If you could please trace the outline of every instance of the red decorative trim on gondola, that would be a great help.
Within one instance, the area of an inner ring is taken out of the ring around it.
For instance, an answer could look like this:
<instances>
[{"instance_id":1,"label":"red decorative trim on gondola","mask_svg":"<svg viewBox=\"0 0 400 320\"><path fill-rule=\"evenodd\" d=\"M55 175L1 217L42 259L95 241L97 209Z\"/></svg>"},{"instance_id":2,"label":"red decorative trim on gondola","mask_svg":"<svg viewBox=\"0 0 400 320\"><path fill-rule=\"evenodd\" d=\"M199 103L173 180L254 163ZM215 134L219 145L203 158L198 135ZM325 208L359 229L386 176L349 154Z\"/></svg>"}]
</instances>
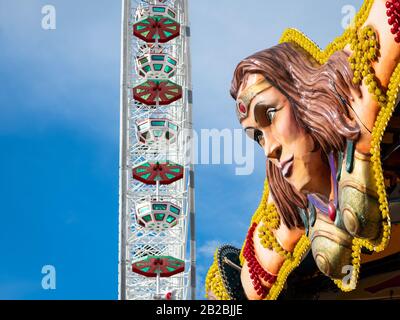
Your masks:
<instances>
[{"instance_id":1,"label":"red decorative trim on gondola","mask_svg":"<svg viewBox=\"0 0 400 320\"><path fill-rule=\"evenodd\" d=\"M138 101L147 105L156 105L157 103L160 105L168 105L182 98L182 87L170 81L166 80L147 80L147 81L133 88L133 95L134 99Z\"/></svg>"},{"instance_id":2,"label":"red decorative trim on gondola","mask_svg":"<svg viewBox=\"0 0 400 320\"><path fill-rule=\"evenodd\" d=\"M165 43L179 36L181 27L179 23L170 18L164 17L153 17L151 16L134 24L133 29L133 34L140 39L148 43L153 43L157 42L161 43Z\"/></svg>"},{"instance_id":3,"label":"red decorative trim on gondola","mask_svg":"<svg viewBox=\"0 0 400 320\"><path fill-rule=\"evenodd\" d=\"M132 264L132 271L138 274L148 277L156 277L158 273L162 277L169 277L183 272L185 267L184 262L180 260L168 257L149 257L143 261L139 261Z\"/></svg>"},{"instance_id":4,"label":"red decorative trim on gondola","mask_svg":"<svg viewBox=\"0 0 400 320\"><path fill-rule=\"evenodd\" d=\"M139 181L148 185L156 185L158 181L161 185L170 184L179 180L183 178L183 166L167 161L162 163L156 162L148 162L146 166L140 165L132 169L132 174L133 178Z\"/></svg>"}]
</instances>

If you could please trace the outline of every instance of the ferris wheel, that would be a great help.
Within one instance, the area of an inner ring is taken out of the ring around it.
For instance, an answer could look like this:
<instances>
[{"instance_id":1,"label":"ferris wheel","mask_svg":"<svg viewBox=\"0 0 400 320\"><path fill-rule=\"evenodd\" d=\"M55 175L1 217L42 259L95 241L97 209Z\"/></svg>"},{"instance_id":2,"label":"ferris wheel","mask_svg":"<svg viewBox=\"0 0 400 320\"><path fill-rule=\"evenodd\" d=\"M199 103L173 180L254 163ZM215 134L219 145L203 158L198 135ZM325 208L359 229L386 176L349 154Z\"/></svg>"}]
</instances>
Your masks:
<instances>
[{"instance_id":1,"label":"ferris wheel","mask_svg":"<svg viewBox=\"0 0 400 320\"><path fill-rule=\"evenodd\" d=\"M191 143L192 125L192 99L188 16L187 0L123 0L121 86L120 196L119 277L119 298L123 300L195 299L195 263L194 172L191 159L192 153Z\"/></svg>"}]
</instances>

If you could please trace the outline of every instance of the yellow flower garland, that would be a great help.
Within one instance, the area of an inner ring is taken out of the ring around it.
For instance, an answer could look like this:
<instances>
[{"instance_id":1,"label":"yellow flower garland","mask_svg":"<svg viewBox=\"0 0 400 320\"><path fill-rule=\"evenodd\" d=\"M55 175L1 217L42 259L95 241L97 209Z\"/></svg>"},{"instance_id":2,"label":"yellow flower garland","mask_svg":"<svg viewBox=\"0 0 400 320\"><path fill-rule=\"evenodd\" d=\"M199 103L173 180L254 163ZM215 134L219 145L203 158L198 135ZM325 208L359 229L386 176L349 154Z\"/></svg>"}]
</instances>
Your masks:
<instances>
[{"instance_id":1,"label":"yellow flower garland","mask_svg":"<svg viewBox=\"0 0 400 320\"><path fill-rule=\"evenodd\" d=\"M290 42L298 44L300 46L313 56L313 58L321 64L323 64L327 62L331 55L337 51L342 50L348 44L352 34L353 29L359 30L365 22L368 17L373 4L374 0L365 0L363 5L360 10L357 14L354 21L354 29L351 28L346 29L342 36L338 37L325 48L325 50L321 50L316 44L301 32L297 30L292 28L285 30L280 40L280 43L286 42Z\"/></svg>"},{"instance_id":2,"label":"yellow flower garland","mask_svg":"<svg viewBox=\"0 0 400 320\"><path fill-rule=\"evenodd\" d=\"M264 215L262 219L263 225L260 227L259 232L260 241L263 247L270 250L274 250L276 252L284 258L290 258L292 254L284 249L282 247L277 240L272 230L274 229L278 229L280 224L280 220L278 212L276 206L273 204L268 204Z\"/></svg>"},{"instance_id":3,"label":"yellow flower garland","mask_svg":"<svg viewBox=\"0 0 400 320\"><path fill-rule=\"evenodd\" d=\"M375 98L378 102L385 103L386 101L386 94L375 75L375 72L371 65L371 63L377 60L379 49L379 45L377 39L377 35L375 31L370 25L358 31L357 29L352 30L350 38L351 48L353 51L353 55L349 58L350 66L354 73L353 83L360 84L364 78L369 90L369 91Z\"/></svg>"},{"instance_id":4,"label":"yellow flower garland","mask_svg":"<svg viewBox=\"0 0 400 320\"><path fill-rule=\"evenodd\" d=\"M273 286L272 286L268 295L264 300L273 300L277 299L283 288L285 284L288 277L293 270L298 267L303 258L305 254L309 249L312 244L307 236L303 235L297 244L294 250L293 254L290 258L286 259L279 271L277 279Z\"/></svg>"},{"instance_id":5,"label":"yellow flower garland","mask_svg":"<svg viewBox=\"0 0 400 320\"><path fill-rule=\"evenodd\" d=\"M215 252L214 256L214 260L212 265L209 270L206 277L206 281L205 288L206 292L205 297L209 299L208 293L209 291L213 292L213 293L218 300L230 300L230 297L223 283L221 275L219 271L218 266L217 258L218 248Z\"/></svg>"}]
</instances>

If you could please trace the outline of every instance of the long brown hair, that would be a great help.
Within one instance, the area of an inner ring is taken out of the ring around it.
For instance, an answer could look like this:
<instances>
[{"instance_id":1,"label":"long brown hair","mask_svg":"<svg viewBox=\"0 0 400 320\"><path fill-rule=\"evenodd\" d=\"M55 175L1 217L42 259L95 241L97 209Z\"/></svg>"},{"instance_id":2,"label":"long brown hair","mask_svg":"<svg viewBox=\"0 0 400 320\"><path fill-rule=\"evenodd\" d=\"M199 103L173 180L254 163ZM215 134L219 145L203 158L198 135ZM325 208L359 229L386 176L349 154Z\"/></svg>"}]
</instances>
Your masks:
<instances>
[{"instance_id":1,"label":"long brown hair","mask_svg":"<svg viewBox=\"0 0 400 320\"><path fill-rule=\"evenodd\" d=\"M347 139L356 140L361 132L357 123L351 118L347 107L352 100L351 89L359 93L359 88L352 83L353 74L348 62L348 55L343 51L339 51L332 55L326 64L320 65L303 49L292 43L283 43L273 47L256 53L240 62L234 73L230 92L235 101L240 87L247 79L250 74L261 74L290 101L296 120L312 137L317 147L322 148L324 153L343 151ZM307 208L307 200L305 195L296 190L284 179L280 170L268 160L267 176L273 198L283 221L290 228L303 227L303 223L297 208Z\"/></svg>"}]
</instances>

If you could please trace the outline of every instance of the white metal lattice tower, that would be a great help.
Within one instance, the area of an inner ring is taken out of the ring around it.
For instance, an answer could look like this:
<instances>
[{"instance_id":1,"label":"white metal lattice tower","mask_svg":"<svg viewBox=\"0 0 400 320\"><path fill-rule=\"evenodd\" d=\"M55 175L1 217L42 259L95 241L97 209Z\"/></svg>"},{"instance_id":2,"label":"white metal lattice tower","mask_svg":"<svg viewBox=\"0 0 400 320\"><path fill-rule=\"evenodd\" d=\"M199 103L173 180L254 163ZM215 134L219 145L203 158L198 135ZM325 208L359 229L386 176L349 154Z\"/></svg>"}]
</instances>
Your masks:
<instances>
[{"instance_id":1,"label":"white metal lattice tower","mask_svg":"<svg viewBox=\"0 0 400 320\"><path fill-rule=\"evenodd\" d=\"M126 300L144 299L163 299L167 293L172 293L175 300L195 299L195 235L194 202L194 176L191 141L192 131L192 97L189 41L190 35L187 0L123 0L121 83L121 103L120 180L119 295L119 299ZM167 257L175 258L184 262L185 271L162 279L147 277L132 271L132 264L150 257ZM156 170L166 163L177 173L175 177L171 174L156 177L153 184L148 183L152 173L143 172L150 163L151 170Z\"/></svg>"}]
</instances>

